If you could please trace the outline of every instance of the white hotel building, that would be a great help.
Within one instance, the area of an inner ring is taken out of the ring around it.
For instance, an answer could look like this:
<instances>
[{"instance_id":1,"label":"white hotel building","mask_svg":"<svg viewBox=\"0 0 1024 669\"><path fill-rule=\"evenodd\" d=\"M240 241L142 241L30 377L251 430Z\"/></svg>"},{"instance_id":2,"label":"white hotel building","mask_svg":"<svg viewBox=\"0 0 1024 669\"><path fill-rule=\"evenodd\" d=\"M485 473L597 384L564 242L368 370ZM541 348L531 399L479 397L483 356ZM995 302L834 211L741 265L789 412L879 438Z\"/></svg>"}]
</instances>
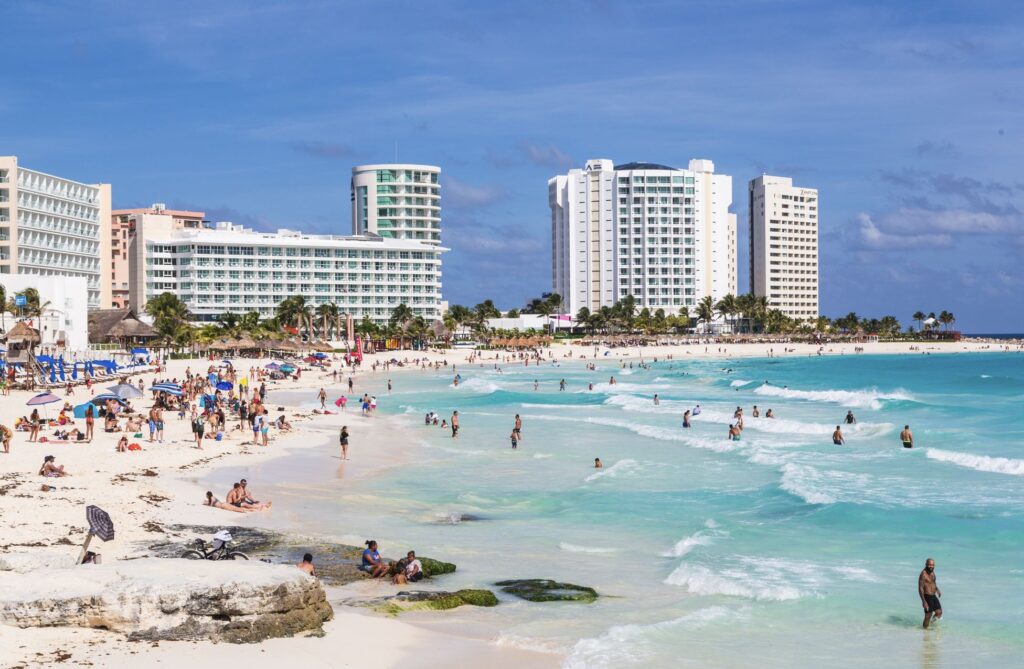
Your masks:
<instances>
[{"instance_id":1,"label":"white hotel building","mask_svg":"<svg viewBox=\"0 0 1024 669\"><path fill-rule=\"evenodd\" d=\"M111 302L110 237L111 189L110 184L87 184L55 176L20 166L16 156L0 156L0 273L54 277L80 277L86 280L88 308L108 308Z\"/></svg>"},{"instance_id":2,"label":"white hotel building","mask_svg":"<svg viewBox=\"0 0 1024 669\"><path fill-rule=\"evenodd\" d=\"M440 168L435 166L412 164L376 164L353 167L351 180L352 228L354 235L373 234L384 238L413 240L435 245L441 244L441 221Z\"/></svg>"},{"instance_id":3,"label":"white hotel building","mask_svg":"<svg viewBox=\"0 0 1024 669\"><path fill-rule=\"evenodd\" d=\"M188 228L168 215L146 213L135 220L135 234L130 252L131 292L129 303L142 305L164 292L171 292L185 302L195 321L214 321L225 312L245 313L256 310L262 318L272 317L279 303L289 296L302 295L312 306L333 303L357 321L366 316L380 325L387 322L394 307L403 303L429 322L442 318L441 255L447 248L412 240L383 238L375 235L347 236L311 235L293 231L258 232L225 222L202 228Z\"/></svg>"},{"instance_id":4,"label":"white hotel building","mask_svg":"<svg viewBox=\"0 0 1024 669\"><path fill-rule=\"evenodd\" d=\"M574 314L583 306L593 311L632 294L639 308L662 309L672 315L685 306L692 312L706 294L716 300L737 290L736 217L728 211L732 201L732 176L715 174L713 161L691 160L686 170L648 163L632 163L616 166L609 160L589 160L584 169L574 169L548 180L552 230L553 290L563 297L565 311Z\"/></svg>"},{"instance_id":5,"label":"white hotel building","mask_svg":"<svg viewBox=\"0 0 1024 669\"><path fill-rule=\"evenodd\" d=\"M819 315L819 202L817 189L794 187L791 178L765 175L751 181L749 185L750 259L751 292L759 296L767 296L770 308L779 310L788 317L801 320L815 320Z\"/></svg>"}]
</instances>

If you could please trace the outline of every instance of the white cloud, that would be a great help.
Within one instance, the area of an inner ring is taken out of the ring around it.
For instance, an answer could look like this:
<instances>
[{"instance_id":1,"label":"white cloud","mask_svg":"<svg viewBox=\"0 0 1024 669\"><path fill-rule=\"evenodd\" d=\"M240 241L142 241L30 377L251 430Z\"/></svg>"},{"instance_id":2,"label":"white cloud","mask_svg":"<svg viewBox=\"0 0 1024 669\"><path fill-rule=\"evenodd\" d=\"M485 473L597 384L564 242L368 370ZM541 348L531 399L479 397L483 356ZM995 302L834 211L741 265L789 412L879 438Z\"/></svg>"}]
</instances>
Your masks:
<instances>
[{"instance_id":1,"label":"white cloud","mask_svg":"<svg viewBox=\"0 0 1024 669\"><path fill-rule=\"evenodd\" d=\"M952 236L948 234L894 234L883 232L867 213L861 213L857 215L859 241L867 248L879 250L902 250L926 248L944 248L952 245Z\"/></svg>"},{"instance_id":2,"label":"white cloud","mask_svg":"<svg viewBox=\"0 0 1024 669\"><path fill-rule=\"evenodd\" d=\"M481 186L474 186L446 175L443 179L443 194L445 205L457 208L469 209L488 206L495 203L505 197L505 191L499 187L487 185Z\"/></svg>"}]
</instances>

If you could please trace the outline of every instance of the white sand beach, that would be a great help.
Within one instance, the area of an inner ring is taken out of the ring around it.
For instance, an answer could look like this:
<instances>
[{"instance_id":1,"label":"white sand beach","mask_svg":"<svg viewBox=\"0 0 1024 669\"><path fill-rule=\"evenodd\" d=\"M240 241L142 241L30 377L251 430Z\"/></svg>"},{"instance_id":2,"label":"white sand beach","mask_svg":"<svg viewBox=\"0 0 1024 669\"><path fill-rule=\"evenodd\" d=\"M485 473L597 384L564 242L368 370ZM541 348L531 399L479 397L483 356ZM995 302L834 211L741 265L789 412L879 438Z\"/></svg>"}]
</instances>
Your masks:
<instances>
[{"instance_id":1,"label":"white sand beach","mask_svg":"<svg viewBox=\"0 0 1024 669\"><path fill-rule=\"evenodd\" d=\"M207 440L202 451L195 448L188 420L169 415L163 445L129 435L130 441L140 443L142 451L118 453L114 447L121 433L103 433L99 420L93 443L28 443L28 432L15 432L10 453L0 457L0 556L25 555L24 560L42 565L50 561L76 557L86 529L84 506L94 503L109 512L115 523L117 537L109 543L93 543L105 563L138 557L142 547L163 537L165 526L180 524L213 525L259 525L263 514L283 513L281 499L270 512L247 514L233 513L203 506L199 477L213 467L242 467L322 444L324 431L336 431L344 421L360 448L360 457L348 462L346 476L369 476L377 469L401 463L403 457L391 421L360 418L354 401L344 415L313 415L309 409L292 406L280 413L271 399L271 418L284 412L294 429L284 434L272 428L269 448L243 443L247 432L233 432L222 442ZM558 665L558 656L497 646L494 639L462 637L341 605L337 591L327 590L335 612L322 637L285 638L244 645L203 642L129 642L114 632L76 628L17 628L0 625L0 666L45 667L59 661L66 666L182 666L241 662L250 667L424 666L546 667ZM557 345L549 351L553 359L589 357L632 359L671 356L675 359L768 356L856 355L855 348L864 348L864 354L931 353L971 353L1002 350L1001 344L984 342L943 343L899 344L704 344L606 349ZM381 394L390 376L418 372L419 365L393 366L386 373L370 369L375 360L442 361L462 367L471 351L451 350L444 352L390 352L368 357L356 378L355 391ZM300 380L270 384L269 392L285 389L308 389L307 407L314 405L317 389L331 386L330 374L304 372ZM14 391L0 398L0 422L13 427L14 417L29 414L25 404L34 392ZM162 373L141 375L147 387L157 379L183 378L186 369L206 370L208 360L175 360ZM71 476L45 479L37 473L45 455L53 455ZM475 364L507 357L507 352L482 351ZM240 373L267 360L234 359ZM84 386L78 386L68 401L77 405L89 396ZM55 417L61 404L48 405L48 416ZM342 376L329 394L333 398L341 391ZM139 408L149 408L148 397L134 401ZM97 393L117 382L97 383ZM56 579L49 586L59 592L62 583ZM47 579L45 568L31 577ZM249 485L258 492L261 481L252 480ZM225 489L212 492L223 499ZM53 391L63 399L63 389ZM472 616L461 609L457 615Z\"/></svg>"}]
</instances>

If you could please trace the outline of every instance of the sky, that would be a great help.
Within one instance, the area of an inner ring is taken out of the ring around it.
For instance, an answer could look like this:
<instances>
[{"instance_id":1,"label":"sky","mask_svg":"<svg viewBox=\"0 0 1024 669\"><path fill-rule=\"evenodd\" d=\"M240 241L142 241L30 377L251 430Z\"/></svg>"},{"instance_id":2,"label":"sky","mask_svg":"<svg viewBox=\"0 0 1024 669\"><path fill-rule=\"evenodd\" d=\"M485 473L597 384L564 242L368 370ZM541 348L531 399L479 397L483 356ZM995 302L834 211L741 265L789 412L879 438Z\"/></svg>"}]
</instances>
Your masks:
<instances>
[{"instance_id":1,"label":"sky","mask_svg":"<svg viewBox=\"0 0 1024 669\"><path fill-rule=\"evenodd\" d=\"M594 157L685 166L691 158L708 158L733 179L733 209L739 220L740 292L749 290L746 183L762 173L794 177L796 185L820 189L821 311L827 315L895 316L907 326L914 311L952 311L963 331L1024 333L1024 42L1024 5L1014 1L844 2L768 0L697 2L651 0L407 2L253 1L7 0L0 28L0 155L17 155L22 165L78 180L111 183L115 209L164 203L262 229L288 228L346 235L351 229L349 182L352 165L395 161L440 165L443 171L444 298L465 305L492 298L500 308L514 308L552 288L547 180Z\"/></svg>"}]
</instances>

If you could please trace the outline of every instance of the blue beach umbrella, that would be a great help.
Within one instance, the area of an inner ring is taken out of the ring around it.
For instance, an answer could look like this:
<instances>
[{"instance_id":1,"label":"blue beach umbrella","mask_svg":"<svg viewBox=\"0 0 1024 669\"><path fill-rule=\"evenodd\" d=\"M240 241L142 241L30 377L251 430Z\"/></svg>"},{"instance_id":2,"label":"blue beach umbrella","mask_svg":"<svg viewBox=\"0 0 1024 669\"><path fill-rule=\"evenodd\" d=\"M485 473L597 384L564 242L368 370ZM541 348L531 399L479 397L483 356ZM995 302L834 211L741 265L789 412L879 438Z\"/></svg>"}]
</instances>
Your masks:
<instances>
[{"instance_id":1,"label":"blue beach umbrella","mask_svg":"<svg viewBox=\"0 0 1024 669\"><path fill-rule=\"evenodd\" d=\"M277 363L271 363L267 365L266 364L266 369L273 371L278 371L281 369L281 365Z\"/></svg>"},{"instance_id":2,"label":"blue beach umbrella","mask_svg":"<svg viewBox=\"0 0 1024 669\"><path fill-rule=\"evenodd\" d=\"M226 381L222 381L216 384L216 389L223 391L229 391L233 389L233 384Z\"/></svg>"},{"instance_id":3,"label":"blue beach umbrella","mask_svg":"<svg viewBox=\"0 0 1024 669\"><path fill-rule=\"evenodd\" d=\"M78 364L76 361L73 365L72 374L71 372L71 377L73 380L77 380L78 376Z\"/></svg>"}]
</instances>

